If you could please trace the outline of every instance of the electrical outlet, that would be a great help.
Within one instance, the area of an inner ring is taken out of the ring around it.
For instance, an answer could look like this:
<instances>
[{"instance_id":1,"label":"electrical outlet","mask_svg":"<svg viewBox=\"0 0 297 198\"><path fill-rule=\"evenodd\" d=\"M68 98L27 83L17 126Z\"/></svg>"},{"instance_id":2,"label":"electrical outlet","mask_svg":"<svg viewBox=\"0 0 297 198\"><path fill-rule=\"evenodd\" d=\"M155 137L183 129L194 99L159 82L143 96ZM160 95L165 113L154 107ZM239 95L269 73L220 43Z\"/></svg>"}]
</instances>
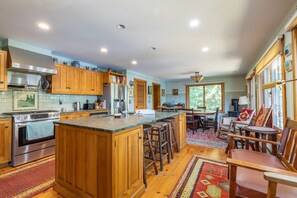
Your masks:
<instances>
[{"instance_id":1,"label":"electrical outlet","mask_svg":"<svg viewBox=\"0 0 297 198\"><path fill-rule=\"evenodd\" d=\"M63 101L61 100L59 100L59 105L62 105L63 103Z\"/></svg>"}]
</instances>

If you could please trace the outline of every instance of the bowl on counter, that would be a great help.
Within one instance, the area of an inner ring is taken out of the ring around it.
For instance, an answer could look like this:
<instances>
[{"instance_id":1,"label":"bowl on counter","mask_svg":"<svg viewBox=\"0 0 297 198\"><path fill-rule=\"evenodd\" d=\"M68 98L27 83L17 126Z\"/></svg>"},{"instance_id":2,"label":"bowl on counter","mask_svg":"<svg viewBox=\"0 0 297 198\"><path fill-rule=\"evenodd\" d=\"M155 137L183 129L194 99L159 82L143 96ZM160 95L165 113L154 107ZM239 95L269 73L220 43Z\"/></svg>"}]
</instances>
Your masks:
<instances>
[{"instance_id":1,"label":"bowl on counter","mask_svg":"<svg viewBox=\"0 0 297 198\"><path fill-rule=\"evenodd\" d=\"M114 116L114 118L121 118L122 114L120 113L115 113Z\"/></svg>"}]
</instances>

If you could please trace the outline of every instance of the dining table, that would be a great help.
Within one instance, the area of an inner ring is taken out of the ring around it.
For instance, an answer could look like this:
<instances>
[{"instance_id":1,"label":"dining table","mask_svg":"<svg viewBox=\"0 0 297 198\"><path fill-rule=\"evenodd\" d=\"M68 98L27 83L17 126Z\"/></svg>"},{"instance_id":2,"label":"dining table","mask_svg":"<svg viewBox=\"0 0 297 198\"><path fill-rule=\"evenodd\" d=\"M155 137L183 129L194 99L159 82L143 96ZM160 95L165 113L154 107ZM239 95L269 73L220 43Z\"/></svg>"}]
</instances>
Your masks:
<instances>
[{"instance_id":1,"label":"dining table","mask_svg":"<svg viewBox=\"0 0 297 198\"><path fill-rule=\"evenodd\" d=\"M203 132L205 128L204 124L204 120L202 118L206 119L206 116L210 116L215 114L216 112L215 110L201 109L194 109L194 113L193 111L195 117L197 117L199 125L201 126L202 129L203 127ZM187 113L192 113L192 111L184 111Z\"/></svg>"}]
</instances>

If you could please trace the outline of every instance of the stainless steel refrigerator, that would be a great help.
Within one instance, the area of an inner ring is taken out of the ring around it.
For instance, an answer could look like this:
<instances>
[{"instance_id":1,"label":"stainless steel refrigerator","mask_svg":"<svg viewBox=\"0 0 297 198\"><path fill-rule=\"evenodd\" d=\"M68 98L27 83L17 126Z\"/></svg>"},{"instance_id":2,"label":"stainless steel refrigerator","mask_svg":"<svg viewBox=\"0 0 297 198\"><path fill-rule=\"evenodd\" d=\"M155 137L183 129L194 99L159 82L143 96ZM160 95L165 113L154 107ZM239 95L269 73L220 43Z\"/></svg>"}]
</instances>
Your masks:
<instances>
[{"instance_id":1,"label":"stainless steel refrigerator","mask_svg":"<svg viewBox=\"0 0 297 198\"><path fill-rule=\"evenodd\" d=\"M107 108L110 112L110 114L121 113L124 111L128 111L127 106L128 108L128 87L127 85L123 85L111 83L108 83L103 85L104 89L102 100L106 100Z\"/></svg>"}]
</instances>

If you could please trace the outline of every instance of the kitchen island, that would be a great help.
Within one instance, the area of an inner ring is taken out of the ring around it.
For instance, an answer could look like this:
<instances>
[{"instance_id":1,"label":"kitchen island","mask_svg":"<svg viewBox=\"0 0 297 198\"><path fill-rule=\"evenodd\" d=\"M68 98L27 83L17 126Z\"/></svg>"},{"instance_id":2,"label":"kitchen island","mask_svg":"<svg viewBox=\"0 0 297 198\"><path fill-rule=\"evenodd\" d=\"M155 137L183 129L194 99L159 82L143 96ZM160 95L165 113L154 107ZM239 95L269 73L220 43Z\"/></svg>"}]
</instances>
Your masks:
<instances>
[{"instance_id":1,"label":"kitchen island","mask_svg":"<svg viewBox=\"0 0 297 198\"><path fill-rule=\"evenodd\" d=\"M56 171L54 189L56 191L65 197L102 197L106 198L110 197L114 198L119 197L139 197L143 194L145 190L143 182L143 136L142 125L157 121L166 118L171 117L175 118L174 126L179 148L182 149L186 146L186 119L185 112L157 112L155 116L148 115L148 116L131 115L123 118L105 117L96 117L74 119L55 122L56 142Z\"/></svg>"}]
</instances>

